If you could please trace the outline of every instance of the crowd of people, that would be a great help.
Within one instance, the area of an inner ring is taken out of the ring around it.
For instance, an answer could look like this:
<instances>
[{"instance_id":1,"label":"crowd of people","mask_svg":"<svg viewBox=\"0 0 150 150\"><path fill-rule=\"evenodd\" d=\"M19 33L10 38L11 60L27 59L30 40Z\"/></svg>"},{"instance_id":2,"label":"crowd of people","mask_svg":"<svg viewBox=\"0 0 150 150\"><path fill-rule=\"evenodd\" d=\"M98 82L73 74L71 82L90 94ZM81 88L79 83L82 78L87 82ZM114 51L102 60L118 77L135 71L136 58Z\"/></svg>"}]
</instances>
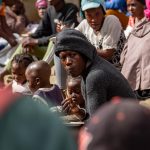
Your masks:
<instances>
[{"instance_id":1,"label":"crowd of people","mask_svg":"<svg viewBox=\"0 0 150 150\"><path fill-rule=\"evenodd\" d=\"M9 53L4 61L0 61L1 70L0 71L0 150L13 150L17 149L28 150L47 150L51 149L56 150L60 149L77 150L96 150L100 149L111 150L149 150L150 126L150 57L149 53L150 49L150 0L80 0L79 7L72 3L68 3L64 0L35 0L35 5L31 7L37 11L39 18L36 22L29 20L26 14L27 9L22 0L2 0L0 3L0 59L4 60L4 56ZM73 125L82 126L76 139L68 130L68 124L74 130ZM51 79L52 69L54 69L55 79L54 83L51 83Z\"/></svg>"}]
</instances>

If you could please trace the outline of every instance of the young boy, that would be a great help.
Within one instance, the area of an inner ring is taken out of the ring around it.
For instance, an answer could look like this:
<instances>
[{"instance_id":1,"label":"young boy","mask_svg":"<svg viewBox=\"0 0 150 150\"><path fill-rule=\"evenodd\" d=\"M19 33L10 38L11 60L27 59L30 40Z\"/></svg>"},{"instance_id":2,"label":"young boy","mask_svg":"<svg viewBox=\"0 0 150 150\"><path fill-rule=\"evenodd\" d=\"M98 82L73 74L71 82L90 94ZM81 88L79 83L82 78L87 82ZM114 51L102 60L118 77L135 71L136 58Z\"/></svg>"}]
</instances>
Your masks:
<instances>
[{"instance_id":1,"label":"young boy","mask_svg":"<svg viewBox=\"0 0 150 150\"><path fill-rule=\"evenodd\" d=\"M51 72L50 69L50 67L47 62L40 60L42 61L37 61L30 64L27 69L25 74L28 82L28 85L30 89L33 94L33 99L36 100L41 101L41 102L46 104L50 106L53 106L51 105L52 103L54 107L55 106L60 105L63 99L61 92L61 91L57 85L54 85L50 84L50 80L49 82Z\"/></svg>"},{"instance_id":2,"label":"young boy","mask_svg":"<svg viewBox=\"0 0 150 150\"><path fill-rule=\"evenodd\" d=\"M62 103L62 111L66 113L67 115L62 118L66 121L81 121L85 119L86 113L85 108L84 110L85 104L85 102L82 95L81 90L81 78L80 76L75 78L74 78L70 76L69 76L67 81L67 85L66 98Z\"/></svg>"}]
</instances>

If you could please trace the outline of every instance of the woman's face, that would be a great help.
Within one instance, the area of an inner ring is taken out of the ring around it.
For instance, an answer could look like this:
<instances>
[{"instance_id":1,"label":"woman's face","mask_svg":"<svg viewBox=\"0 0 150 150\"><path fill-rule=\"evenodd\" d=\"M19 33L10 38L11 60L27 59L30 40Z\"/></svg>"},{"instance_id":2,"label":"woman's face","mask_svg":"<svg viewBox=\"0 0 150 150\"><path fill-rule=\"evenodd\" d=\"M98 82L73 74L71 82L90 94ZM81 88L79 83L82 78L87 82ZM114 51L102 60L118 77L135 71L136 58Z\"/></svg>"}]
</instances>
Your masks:
<instances>
[{"instance_id":1,"label":"woman's face","mask_svg":"<svg viewBox=\"0 0 150 150\"><path fill-rule=\"evenodd\" d=\"M100 29L102 26L104 18L104 13L101 7L97 8L95 8L86 10L85 12L85 16L89 24L93 29L95 31L100 31Z\"/></svg>"},{"instance_id":2,"label":"woman's face","mask_svg":"<svg viewBox=\"0 0 150 150\"><path fill-rule=\"evenodd\" d=\"M144 16L144 5L137 0L127 0L127 7L128 11L131 15L131 16L139 18L143 18Z\"/></svg>"},{"instance_id":3,"label":"woman's face","mask_svg":"<svg viewBox=\"0 0 150 150\"><path fill-rule=\"evenodd\" d=\"M41 7L39 8L38 9L38 14L40 18L43 18L47 8L45 7Z\"/></svg>"},{"instance_id":4,"label":"woman's face","mask_svg":"<svg viewBox=\"0 0 150 150\"><path fill-rule=\"evenodd\" d=\"M61 61L61 62L63 65L69 76L70 74L72 77L76 77L82 74L86 66L86 62L82 56L78 53L74 51L63 51L59 53L59 57Z\"/></svg>"}]
</instances>

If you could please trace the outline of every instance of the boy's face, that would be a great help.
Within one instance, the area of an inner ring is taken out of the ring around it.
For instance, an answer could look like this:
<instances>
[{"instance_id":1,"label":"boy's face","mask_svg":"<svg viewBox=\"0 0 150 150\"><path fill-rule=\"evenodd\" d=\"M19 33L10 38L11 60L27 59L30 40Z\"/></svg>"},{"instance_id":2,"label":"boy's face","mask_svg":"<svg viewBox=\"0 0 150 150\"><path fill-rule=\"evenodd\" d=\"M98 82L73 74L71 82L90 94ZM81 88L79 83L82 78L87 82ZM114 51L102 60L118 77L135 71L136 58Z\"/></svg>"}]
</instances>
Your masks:
<instances>
[{"instance_id":1,"label":"boy's face","mask_svg":"<svg viewBox=\"0 0 150 150\"><path fill-rule=\"evenodd\" d=\"M81 106L85 105L84 104L84 102L81 91L81 81L79 80L70 80L67 84L67 94L68 98L72 98L72 100L76 102Z\"/></svg>"},{"instance_id":2,"label":"boy's face","mask_svg":"<svg viewBox=\"0 0 150 150\"><path fill-rule=\"evenodd\" d=\"M104 19L104 15L103 11L101 7L97 8L95 8L86 10L85 12L85 16L89 25L93 28L94 31L99 31L102 25Z\"/></svg>"},{"instance_id":3,"label":"boy's face","mask_svg":"<svg viewBox=\"0 0 150 150\"><path fill-rule=\"evenodd\" d=\"M17 62L13 62L12 65L11 71L13 78L17 83L22 84L26 81L25 73L26 67L25 69L24 65L16 63Z\"/></svg>"},{"instance_id":4,"label":"boy's face","mask_svg":"<svg viewBox=\"0 0 150 150\"><path fill-rule=\"evenodd\" d=\"M76 77L82 74L86 66L86 62L82 56L78 53L74 51L63 51L59 53L59 55L61 62L63 65L69 76L70 74L72 77Z\"/></svg>"},{"instance_id":5,"label":"boy's face","mask_svg":"<svg viewBox=\"0 0 150 150\"><path fill-rule=\"evenodd\" d=\"M28 83L28 86L32 93L33 92L34 93L39 87L37 82L37 78L34 76L32 74L28 69L25 74L26 75L26 79Z\"/></svg>"}]
</instances>

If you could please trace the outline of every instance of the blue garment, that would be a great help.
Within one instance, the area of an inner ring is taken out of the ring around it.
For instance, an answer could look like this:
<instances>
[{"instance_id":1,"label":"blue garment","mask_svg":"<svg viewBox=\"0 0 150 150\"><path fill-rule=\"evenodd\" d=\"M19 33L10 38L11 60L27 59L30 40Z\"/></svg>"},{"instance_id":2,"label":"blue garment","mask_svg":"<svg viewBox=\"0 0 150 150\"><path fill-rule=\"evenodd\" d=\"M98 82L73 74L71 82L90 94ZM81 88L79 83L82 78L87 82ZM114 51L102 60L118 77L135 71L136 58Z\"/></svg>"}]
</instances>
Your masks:
<instances>
[{"instance_id":1,"label":"blue garment","mask_svg":"<svg viewBox=\"0 0 150 150\"><path fill-rule=\"evenodd\" d=\"M126 12L127 11L127 7L126 0L105 0L105 3L106 9L113 9L117 10L115 9L122 11L122 12Z\"/></svg>"},{"instance_id":2,"label":"blue garment","mask_svg":"<svg viewBox=\"0 0 150 150\"><path fill-rule=\"evenodd\" d=\"M54 107L55 106L61 105L61 103L63 99L61 92L61 91L57 85L54 85L50 88L41 88L36 91L33 96L33 98L37 98L35 99L39 98L40 100L40 98L45 100L47 104L51 106L51 103Z\"/></svg>"}]
</instances>

